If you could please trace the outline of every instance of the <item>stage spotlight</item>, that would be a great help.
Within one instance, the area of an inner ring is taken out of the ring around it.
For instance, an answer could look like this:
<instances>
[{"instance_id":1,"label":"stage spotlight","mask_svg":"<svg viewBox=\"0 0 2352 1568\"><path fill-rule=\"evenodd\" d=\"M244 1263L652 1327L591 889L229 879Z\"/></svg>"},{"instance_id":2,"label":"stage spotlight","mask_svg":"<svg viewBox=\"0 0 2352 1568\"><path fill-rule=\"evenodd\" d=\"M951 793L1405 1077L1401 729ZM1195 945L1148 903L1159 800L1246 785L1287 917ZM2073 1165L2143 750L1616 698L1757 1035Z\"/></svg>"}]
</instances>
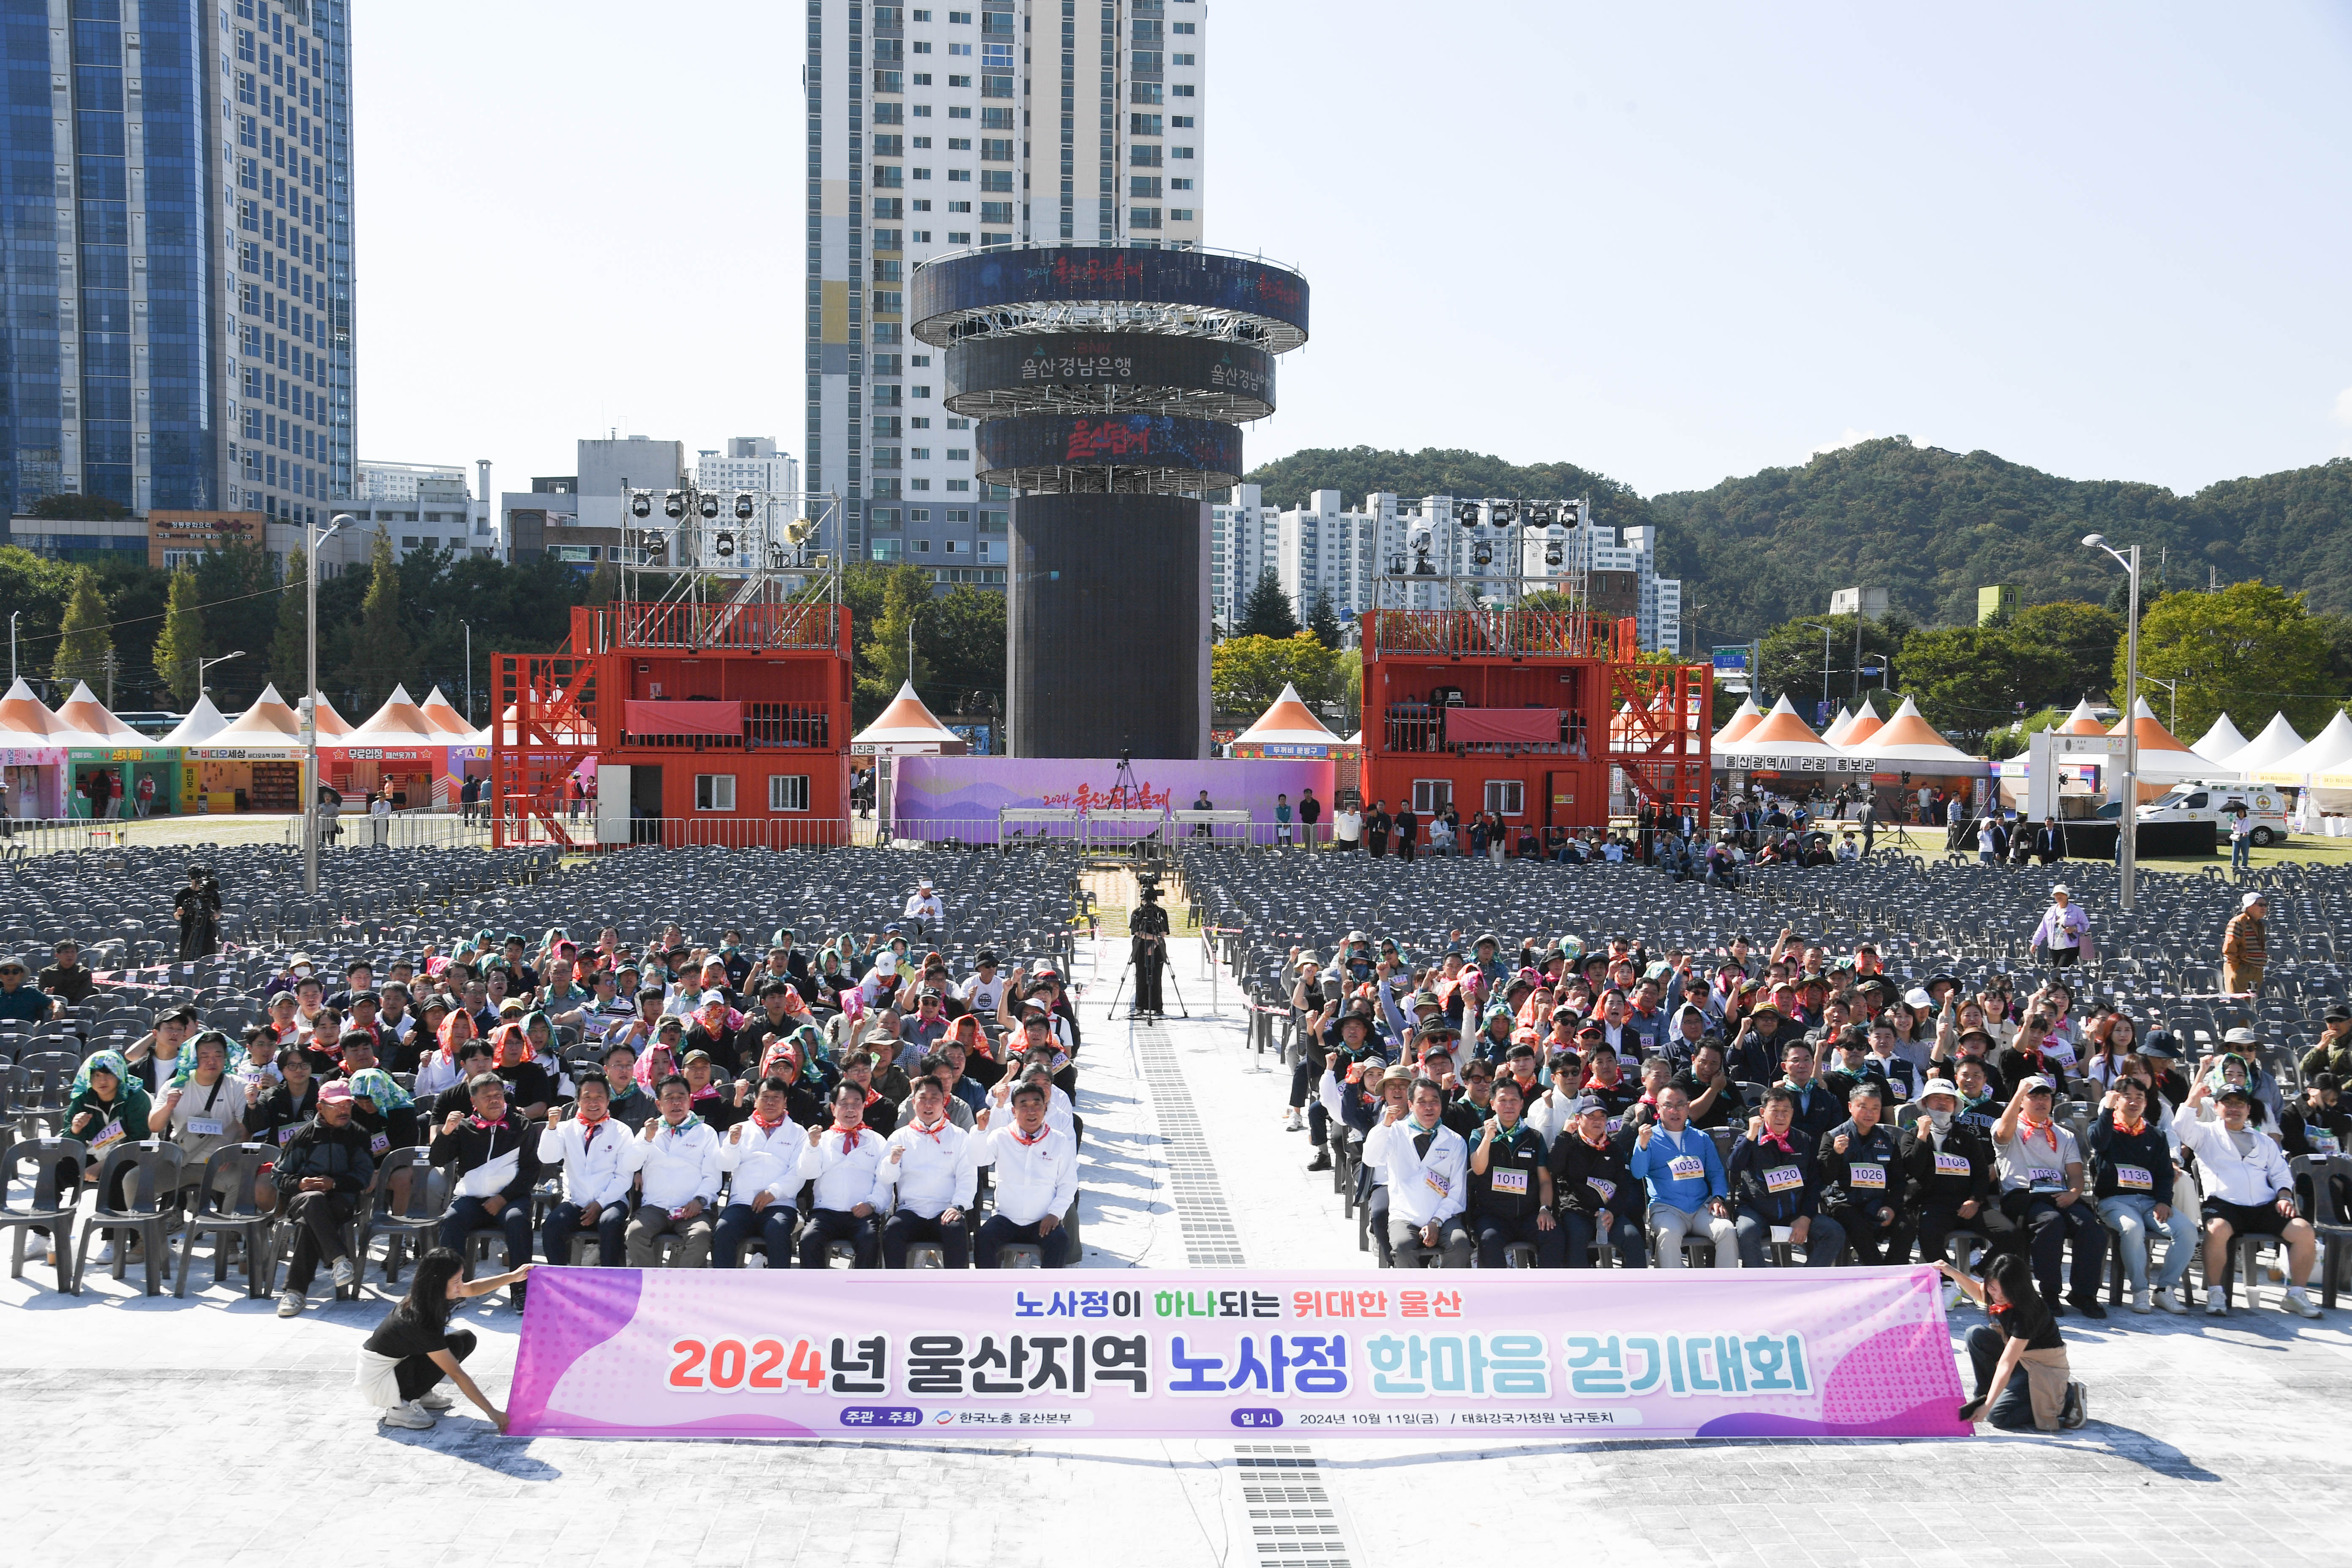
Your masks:
<instances>
[{"instance_id":1,"label":"stage spotlight","mask_svg":"<svg viewBox=\"0 0 2352 1568\"><path fill-rule=\"evenodd\" d=\"M1517 516L1517 509L1513 502L1498 501L1489 504L1490 520L1496 527L1507 527Z\"/></svg>"},{"instance_id":2,"label":"stage spotlight","mask_svg":"<svg viewBox=\"0 0 2352 1568\"><path fill-rule=\"evenodd\" d=\"M735 498L734 511L737 518L749 521L754 514L754 500L749 492L739 492Z\"/></svg>"},{"instance_id":3,"label":"stage spotlight","mask_svg":"<svg viewBox=\"0 0 2352 1568\"><path fill-rule=\"evenodd\" d=\"M664 509L665 515L673 520L682 519L685 514L686 503L683 492L670 489L665 493Z\"/></svg>"},{"instance_id":4,"label":"stage spotlight","mask_svg":"<svg viewBox=\"0 0 2352 1568\"><path fill-rule=\"evenodd\" d=\"M1474 545L1472 558L1475 564L1482 568L1492 563L1494 552L1491 543L1482 538Z\"/></svg>"},{"instance_id":5,"label":"stage spotlight","mask_svg":"<svg viewBox=\"0 0 2352 1568\"><path fill-rule=\"evenodd\" d=\"M719 512L719 503L716 495L705 494L700 499L699 514L706 519L716 519Z\"/></svg>"},{"instance_id":6,"label":"stage spotlight","mask_svg":"<svg viewBox=\"0 0 2352 1568\"><path fill-rule=\"evenodd\" d=\"M1544 559L1548 566L1557 568L1564 563L1564 552L1558 543L1552 543L1546 551Z\"/></svg>"},{"instance_id":7,"label":"stage spotlight","mask_svg":"<svg viewBox=\"0 0 2352 1568\"><path fill-rule=\"evenodd\" d=\"M1481 519L1479 503L1473 501L1457 501L1455 516L1457 522L1472 527L1479 526Z\"/></svg>"},{"instance_id":8,"label":"stage spotlight","mask_svg":"<svg viewBox=\"0 0 2352 1568\"><path fill-rule=\"evenodd\" d=\"M650 491L644 489L635 489L631 492L630 510L633 515L638 518L647 518L651 511Z\"/></svg>"},{"instance_id":9,"label":"stage spotlight","mask_svg":"<svg viewBox=\"0 0 2352 1568\"><path fill-rule=\"evenodd\" d=\"M720 530L714 534L714 552L720 558L730 558L735 554L736 542L734 531L728 530Z\"/></svg>"}]
</instances>

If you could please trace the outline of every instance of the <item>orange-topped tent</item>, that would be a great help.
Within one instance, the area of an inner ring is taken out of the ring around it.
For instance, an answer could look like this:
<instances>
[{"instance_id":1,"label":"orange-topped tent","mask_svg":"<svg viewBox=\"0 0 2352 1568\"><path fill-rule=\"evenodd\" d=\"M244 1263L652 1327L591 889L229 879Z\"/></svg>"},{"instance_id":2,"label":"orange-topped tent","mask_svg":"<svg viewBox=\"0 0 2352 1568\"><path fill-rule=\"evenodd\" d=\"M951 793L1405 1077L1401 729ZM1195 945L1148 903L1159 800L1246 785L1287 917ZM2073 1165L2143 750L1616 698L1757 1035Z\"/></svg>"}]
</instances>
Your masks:
<instances>
[{"instance_id":1,"label":"orange-topped tent","mask_svg":"<svg viewBox=\"0 0 2352 1568\"><path fill-rule=\"evenodd\" d=\"M152 738L124 723L100 702L86 682L78 682L55 716L58 723L73 736L72 745L111 745L122 747L144 747L154 744Z\"/></svg>"},{"instance_id":2,"label":"orange-topped tent","mask_svg":"<svg viewBox=\"0 0 2352 1568\"><path fill-rule=\"evenodd\" d=\"M1885 722L1879 719L1873 708L1865 701L1855 714L1853 721L1837 742L1842 748L1851 751L1862 747L1880 731Z\"/></svg>"},{"instance_id":3,"label":"orange-topped tent","mask_svg":"<svg viewBox=\"0 0 2352 1568\"><path fill-rule=\"evenodd\" d=\"M1869 758L1884 772L1900 769L1939 776L1982 775L1989 772L1990 764L1954 747L1923 718L1915 701L1906 698L1897 711L1864 743L1854 748L1855 754Z\"/></svg>"},{"instance_id":4,"label":"orange-topped tent","mask_svg":"<svg viewBox=\"0 0 2352 1568\"><path fill-rule=\"evenodd\" d=\"M304 747L298 715L272 685L268 685L249 708L205 742L184 751L184 796L193 808L217 814L242 811L294 813L299 808Z\"/></svg>"},{"instance_id":5,"label":"orange-topped tent","mask_svg":"<svg viewBox=\"0 0 2352 1568\"><path fill-rule=\"evenodd\" d=\"M1843 753L1826 742L1799 716L1789 698L1784 693L1775 707L1738 740L1727 743L1718 739L1712 749L1719 768L1804 773L1832 772Z\"/></svg>"},{"instance_id":6,"label":"orange-topped tent","mask_svg":"<svg viewBox=\"0 0 2352 1568\"><path fill-rule=\"evenodd\" d=\"M20 679L0 697L0 775L7 784L5 813L16 818L54 818L65 816L64 781L67 755L62 726Z\"/></svg>"},{"instance_id":7,"label":"orange-topped tent","mask_svg":"<svg viewBox=\"0 0 2352 1568\"><path fill-rule=\"evenodd\" d=\"M1714 737L1712 744L1717 748L1741 739L1762 721L1763 715L1751 696L1744 699L1728 721Z\"/></svg>"},{"instance_id":8,"label":"orange-topped tent","mask_svg":"<svg viewBox=\"0 0 2352 1568\"><path fill-rule=\"evenodd\" d=\"M2110 732L2100 722L2097 715L2085 698L2078 702L2077 706L2057 728L2057 732L2069 734L2099 735Z\"/></svg>"},{"instance_id":9,"label":"orange-topped tent","mask_svg":"<svg viewBox=\"0 0 2352 1568\"><path fill-rule=\"evenodd\" d=\"M1227 753L1234 758L1322 758L1330 756L1346 743L1321 722L1300 697L1293 684L1286 683L1280 694L1258 720L1232 742Z\"/></svg>"},{"instance_id":10,"label":"orange-topped tent","mask_svg":"<svg viewBox=\"0 0 2352 1568\"><path fill-rule=\"evenodd\" d=\"M852 738L853 750L919 752L926 754L961 754L967 745L963 738L941 724L906 681L889 705L872 722Z\"/></svg>"}]
</instances>

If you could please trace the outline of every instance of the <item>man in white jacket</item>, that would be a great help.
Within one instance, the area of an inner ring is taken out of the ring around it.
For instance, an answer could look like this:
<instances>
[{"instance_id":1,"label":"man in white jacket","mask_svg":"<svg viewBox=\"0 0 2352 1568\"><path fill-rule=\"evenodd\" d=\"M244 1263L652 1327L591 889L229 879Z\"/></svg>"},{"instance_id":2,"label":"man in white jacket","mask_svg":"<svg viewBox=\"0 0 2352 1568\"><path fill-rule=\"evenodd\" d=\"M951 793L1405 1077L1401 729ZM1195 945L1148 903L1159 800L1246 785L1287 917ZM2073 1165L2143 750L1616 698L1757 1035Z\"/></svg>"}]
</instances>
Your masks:
<instances>
[{"instance_id":1,"label":"man in white jacket","mask_svg":"<svg viewBox=\"0 0 2352 1568\"><path fill-rule=\"evenodd\" d=\"M978 1268L996 1268L1001 1247L1010 1244L1036 1244L1046 1268L1062 1268L1069 1260L1070 1237L1062 1221L1076 1194L1076 1149L1075 1138L1048 1125L1047 1086L1025 1081L1011 1094L1012 1124L999 1123L975 1142L970 1156L972 1163L994 1166L995 1213L981 1226L976 1240Z\"/></svg>"},{"instance_id":2,"label":"man in white jacket","mask_svg":"<svg viewBox=\"0 0 2352 1568\"><path fill-rule=\"evenodd\" d=\"M718 1135L709 1124L691 1111L690 1087L683 1076L672 1075L657 1085L658 1114L646 1122L639 1137L629 1145L631 1174L642 1176L640 1204L626 1226L626 1251L630 1267L643 1268L657 1266L659 1237L672 1233L681 1239L673 1259L675 1267L704 1267L708 1263L714 1228L709 1213L720 1183Z\"/></svg>"},{"instance_id":3,"label":"man in white jacket","mask_svg":"<svg viewBox=\"0 0 2352 1568\"><path fill-rule=\"evenodd\" d=\"M2296 1216L2292 1173L2275 1141L2248 1124L2251 1094L2242 1084L2225 1083L2216 1098L2209 1077L2200 1075L2174 1121L2181 1145L2197 1154L2201 1186L2207 1311L2214 1316L2227 1313L2227 1298L2221 1285L2235 1237L2258 1234L2282 1238L2289 1254L2288 1280L2283 1301L2284 1309L2306 1319L2321 1315L2303 1289L2311 1273L2316 1237L2310 1222ZM2218 1099L2219 1121L2202 1121L2200 1109L2209 1098ZM2248 1299L2252 1300L2253 1282L2247 1280Z\"/></svg>"},{"instance_id":4,"label":"man in white jacket","mask_svg":"<svg viewBox=\"0 0 2352 1568\"><path fill-rule=\"evenodd\" d=\"M852 1245L855 1268L876 1268L878 1238L872 1193L883 1155L884 1136L864 1124L866 1090L845 1080L836 1088L832 1102L833 1127L809 1129L800 1157L799 1173L813 1184L813 1211L802 1229L798 1243L803 1268L823 1269L828 1267L828 1247L835 1240L846 1240Z\"/></svg>"},{"instance_id":5,"label":"man in white jacket","mask_svg":"<svg viewBox=\"0 0 2352 1568\"><path fill-rule=\"evenodd\" d=\"M948 1094L939 1077L926 1076L915 1081L910 1099L912 1116L889 1137L870 1199L877 1212L887 1215L879 1238L885 1268L905 1268L909 1244L935 1243L941 1248L948 1269L967 1268L970 1240L965 1219L974 1196L977 1172L967 1157L969 1135L948 1117Z\"/></svg>"},{"instance_id":6,"label":"man in white jacket","mask_svg":"<svg viewBox=\"0 0 2352 1568\"><path fill-rule=\"evenodd\" d=\"M1436 1081L1423 1077L1411 1085L1409 1117L1391 1104L1366 1141L1365 1163L1383 1169L1390 1193L1389 1222L1396 1268L1420 1268L1428 1253L1438 1253L1440 1267L1466 1269L1471 1264L1471 1239L1461 1217L1467 1197L1467 1147L1461 1136L1442 1124L1444 1095Z\"/></svg>"},{"instance_id":7,"label":"man in white jacket","mask_svg":"<svg viewBox=\"0 0 2352 1568\"><path fill-rule=\"evenodd\" d=\"M713 1265L725 1269L739 1267L743 1246L751 1238L762 1241L770 1268L789 1267L799 1218L795 1203L803 1183L799 1168L805 1131L791 1120L788 1111L789 1084L772 1077L761 1084L748 1120L732 1127L719 1147L720 1168L730 1175L730 1199L720 1214L714 1232Z\"/></svg>"},{"instance_id":8,"label":"man in white jacket","mask_svg":"<svg viewBox=\"0 0 2352 1568\"><path fill-rule=\"evenodd\" d=\"M538 1154L542 1168L562 1162L562 1198L550 1209L540 1228L542 1251L550 1264L571 1265L572 1239L590 1235L596 1241L598 1265L619 1268L624 1260L624 1232L629 1217L629 1129L609 1118L609 1082L601 1072L583 1072L575 1089L576 1100L573 1117L566 1121L558 1106L539 1135Z\"/></svg>"}]
</instances>

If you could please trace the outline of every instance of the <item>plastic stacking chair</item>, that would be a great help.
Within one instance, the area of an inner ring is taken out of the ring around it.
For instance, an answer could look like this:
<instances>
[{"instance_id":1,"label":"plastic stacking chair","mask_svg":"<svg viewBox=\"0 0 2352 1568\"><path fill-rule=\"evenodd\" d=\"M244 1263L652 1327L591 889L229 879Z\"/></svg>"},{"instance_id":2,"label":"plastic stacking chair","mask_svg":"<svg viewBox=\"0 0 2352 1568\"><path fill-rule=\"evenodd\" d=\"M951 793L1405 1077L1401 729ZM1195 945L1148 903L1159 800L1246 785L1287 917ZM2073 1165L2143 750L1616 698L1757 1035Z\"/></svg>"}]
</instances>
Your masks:
<instances>
[{"instance_id":1,"label":"plastic stacking chair","mask_svg":"<svg viewBox=\"0 0 2352 1568\"><path fill-rule=\"evenodd\" d=\"M387 1286L395 1285L411 1252L418 1258L436 1244L441 1224L449 1205L447 1173L430 1164L428 1148L417 1146L390 1151L376 1171L375 1195L366 1234L384 1233L388 1240L383 1260L383 1278ZM405 1205L394 1202L392 1175L402 1169L411 1172Z\"/></svg>"},{"instance_id":2,"label":"plastic stacking chair","mask_svg":"<svg viewBox=\"0 0 2352 1568\"><path fill-rule=\"evenodd\" d=\"M86 1146L78 1139L42 1138L17 1142L0 1163L0 1227L12 1231L10 1279L22 1278L26 1248L35 1226L47 1229L55 1251L58 1288L61 1293L79 1293L79 1278L73 1267L74 1246L71 1226L77 1212L79 1178L88 1157ZM30 1189L20 1203L12 1197L21 1181L29 1183Z\"/></svg>"},{"instance_id":3,"label":"plastic stacking chair","mask_svg":"<svg viewBox=\"0 0 2352 1568\"><path fill-rule=\"evenodd\" d=\"M96 1205L81 1225L72 1293L79 1294L93 1233L117 1238L112 1278L123 1279L131 1238L137 1237L144 1250L146 1296L160 1295L168 1274L168 1230L177 1209L183 1154L176 1144L158 1139L119 1144L104 1155L96 1173ZM123 1184L123 1199L119 1205L111 1198L118 1180Z\"/></svg>"},{"instance_id":4,"label":"plastic stacking chair","mask_svg":"<svg viewBox=\"0 0 2352 1568\"><path fill-rule=\"evenodd\" d=\"M275 1216L260 1209L254 1195L262 1165L273 1157L273 1149L262 1143L242 1143L219 1147L207 1158L199 1184L194 1189L196 1206L186 1219L180 1241L174 1298L184 1298L187 1289L194 1239L200 1232L215 1236L213 1284L226 1281L232 1244L241 1248L249 1300L267 1297L270 1281L261 1268Z\"/></svg>"}]
</instances>

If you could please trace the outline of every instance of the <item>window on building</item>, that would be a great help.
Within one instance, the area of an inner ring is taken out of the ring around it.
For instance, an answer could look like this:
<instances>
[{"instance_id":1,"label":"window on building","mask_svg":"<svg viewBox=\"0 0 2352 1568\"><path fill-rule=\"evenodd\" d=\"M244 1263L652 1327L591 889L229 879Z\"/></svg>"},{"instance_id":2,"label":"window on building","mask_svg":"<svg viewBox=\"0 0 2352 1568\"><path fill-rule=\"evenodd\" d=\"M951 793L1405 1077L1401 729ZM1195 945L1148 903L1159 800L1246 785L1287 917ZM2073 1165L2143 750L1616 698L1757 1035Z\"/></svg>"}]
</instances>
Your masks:
<instances>
[{"instance_id":1,"label":"window on building","mask_svg":"<svg viewBox=\"0 0 2352 1568\"><path fill-rule=\"evenodd\" d=\"M1170 89L1172 96L1182 98L1189 98L1196 96L1195 88L1190 84L1173 84Z\"/></svg>"},{"instance_id":2,"label":"window on building","mask_svg":"<svg viewBox=\"0 0 2352 1568\"><path fill-rule=\"evenodd\" d=\"M1188 36L1196 34L1196 24L1189 22L1177 22L1171 25L1170 31L1178 36Z\"/></svg>"},{"instance_id":3,"label":"window on building","mask_svg":"<svg viewBox=\"0 0 2352 1568\"><path fill-rule=\"evenodd\" d=\"M913 85L919 87L927 87L932 85L932 79L930 73L914 73L913 78Z\"/></svg>"},{"instance_id":4,"label":"window on building","mask_svg":"<svg viewBox=\"0 0 2352 1568\"><path fill-rule=\"evenodd\" d=\"M912 460L928 460L931 455L929 448L918 447L908 448L908 458Z\"/></svg>"},{"instance_id":5,"label":"window on building","mask_svg":"<svg viewBox=\"0 0 2352 1568\"><path fill-rule=\"evenodd\" d=\"M915 41L912 46L912 52L918 54L923 54L931 52L931 44L926 41Z\"/></svg>"},{"instance_id":6,"label":"window on building","mask_svg":"<svg viewBox=\"0 0 2352 1568\"><path fill-rule=\"evenodd\" d=\"M1518 780L1486 780L1484 785L1484 811L1514 816L1523 815L1524 784Z\"/></svg>"},{"instance_id":7,"label":"window on building","mask_svg":"<svg viewBox=\"0 0 2352 1568\"><path fill-rule=\"evenodd\" d=\"M1171 129L1193 129L1195 124L1194 118L1188 115L1170 116L1169 123Z\"/></svg>"},{"instance_id":8,"label":"window on building","mask_svg":"<svg viewBox=\"0 0 2352 1568\"><path fill-rule=\"evenodd\" d=\"M1412 782L1412 795L1414 813L1424 816L1443 810L1452 803L1452 780L1442 779L1417 779Z\"/></svg>"},{"instance_id":9,"label":"window on building","mask_svg":"<svg viewBox=\"0 0 2352 1568\"><path fill-rule=\"evenodd\" d=\"M913 542L913 549L916 553L930 553L932 549L931 541L925 539L920 539Z\"/></svg>"},{"instance_id":10,"label":"window on building","mask_svg":"<svg viewBox=\"0 0 2352 1568\"><path fill-rule=\"evenodd\" d=\"M697 775L695 781L695 808L698 811L733 811L736 807L736 777L731 774Z\"/></svg>"},{"instance_id":11,"label":"window on building","mask_svg":"<svg viewBox=\"0 0 2352 1568\"><path fill-rule=\"evenodd\" d=\"M911 107L911 112L915 118L931 118L931 106L925 104L918 104Z\"/></svg>"},{"instance_id":12,"label":"window on building","mask_svg":"<svg viewBox=\"0 0 2352 1568\"><path fill-rule=\"evenodd\" d=\"M1189 53L1176 53L1171 56L1171 64L1178 67L1193 66L1196 62L1196 56ZM1185 95L1180 88L1179 96Z\"/></svg>"},{"instance_id":13,"label":"window on building","mask_svg":"<svg viewBox=\"0 0 2352 1568\"><path fill-rule=\"evenodd\" d=\"M1195 220L1194 209L1183 208L1170 208L1169 213L1169 221L1172 223L1188 223Z\"/></svg>"},{"instance_id":14,"label":"window on building","mask_svg":"<svg viewBox=\"0 0 2352 1568\"><path fill-rule=\"evenodd\" d=\"M1191 178L1171 178L1168 182L1168 187L1171 192L1188 192L1193 189L1193 183ZM1180 218L1171 221L1184 221Z\"/></svg>"},{"instance_id":15,"label":"window on building","mask_svg":"<svg viewBox=\"0 0 2352 1568\"><path fill-rule=\"evenodd\" d=\"M772 812L804 812L809 809L810 789L810 775L769 775L769 809Z\"/></svg>"}]
</instances>

